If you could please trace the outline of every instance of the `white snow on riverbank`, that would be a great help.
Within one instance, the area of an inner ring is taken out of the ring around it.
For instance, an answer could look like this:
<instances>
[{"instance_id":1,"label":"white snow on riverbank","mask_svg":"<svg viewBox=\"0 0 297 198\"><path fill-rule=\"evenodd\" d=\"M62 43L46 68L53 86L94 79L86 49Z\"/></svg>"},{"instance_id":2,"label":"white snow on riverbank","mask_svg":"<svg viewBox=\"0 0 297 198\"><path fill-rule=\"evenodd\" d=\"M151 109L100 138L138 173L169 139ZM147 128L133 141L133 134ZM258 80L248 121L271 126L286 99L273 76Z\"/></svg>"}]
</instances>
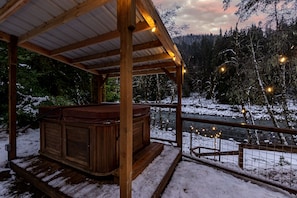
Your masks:
<instances>
[{"instance_id":1,"label":"white snow on riverbank","mask_svg":"<svg viewBox=\"0 0 297 198\"><path fill-rule=\"evenodd\" d=\"M239 117L243 117L241 111L243 106L239 105L235 105L219 104L212 100L208 100L199 96L198 94L194 94L190 97L186 97L182 98L182 112L184 113L204 115L233 117L234 118ZM258 105L254 105L250 106L249 105L245 105L246 110L251 112L255 120L261 119L266 120L270 119L269 115L268 115L266 107ZM289 100L288 103L288 107L291 112L291 117L295 120L297 120L297 102ZM281 105L273 105L271 107L275 113L277 113L276 117L279 118L282 111ZM162 99L162 103L168 104L172 103L170 98L167 98L163 100ZM173 101L174 104L178 101Z\"/></svg>"}]
</instances>

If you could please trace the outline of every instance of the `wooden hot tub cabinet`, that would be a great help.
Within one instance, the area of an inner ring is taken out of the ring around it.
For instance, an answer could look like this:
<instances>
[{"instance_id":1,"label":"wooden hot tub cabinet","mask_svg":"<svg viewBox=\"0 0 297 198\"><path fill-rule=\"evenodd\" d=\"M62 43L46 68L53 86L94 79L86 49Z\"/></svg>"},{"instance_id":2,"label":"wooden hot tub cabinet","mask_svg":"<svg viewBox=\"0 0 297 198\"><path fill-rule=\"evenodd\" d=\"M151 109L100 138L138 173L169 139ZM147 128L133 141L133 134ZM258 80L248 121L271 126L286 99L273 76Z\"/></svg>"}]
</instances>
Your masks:
<instances>
[{"instance_id":1,"label":"wooden hot tub cabinet","mask_svg":"<svg viewBox=\"0 0 297 198\"><path fill-rule=\"evenodd\" d=\"M96 176L103 176L112 174L119 166L119 137L120 133L119 128L119 105L98 105L96 106L62 107L41 107L39 110L41 115L45 115L40 122L40 133L41 137L40 154L47 157ZM133 153L136 153L145 147L150 144L150 107L139 105L133 105Z\"/></svg>"}]
</instances>

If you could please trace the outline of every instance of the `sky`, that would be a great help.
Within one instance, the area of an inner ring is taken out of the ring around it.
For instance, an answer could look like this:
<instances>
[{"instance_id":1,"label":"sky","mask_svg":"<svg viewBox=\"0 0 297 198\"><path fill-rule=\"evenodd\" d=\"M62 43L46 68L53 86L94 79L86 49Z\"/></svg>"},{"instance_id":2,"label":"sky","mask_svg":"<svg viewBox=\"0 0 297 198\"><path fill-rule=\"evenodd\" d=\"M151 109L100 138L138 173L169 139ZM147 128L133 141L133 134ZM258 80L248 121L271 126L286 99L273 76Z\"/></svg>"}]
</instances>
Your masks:
<instances>
[{"instance_id":1,"label":"sky","mask_svg":"<svg viewBox=\"0 0 297 198\"><path fill-rule=\"evenodd\" d=\"M219 34L220 28L222 29L223 33L236 25L238 18L235 14L236 9L235 5L240 0L233 0L231 6L226 10L223 9L223 5L222 0L160 0L152 0L157 7L161 7L163 9L168 9L173 8L177 5L181 6L177 14L175 21L177 25L188 24L189 28L184 34ZM262 16L255 15L243 23L239 23L239 28L249 27L252 24L258 24L259 21L263 21L265 18Z\"/></svg>"}]
</instances>

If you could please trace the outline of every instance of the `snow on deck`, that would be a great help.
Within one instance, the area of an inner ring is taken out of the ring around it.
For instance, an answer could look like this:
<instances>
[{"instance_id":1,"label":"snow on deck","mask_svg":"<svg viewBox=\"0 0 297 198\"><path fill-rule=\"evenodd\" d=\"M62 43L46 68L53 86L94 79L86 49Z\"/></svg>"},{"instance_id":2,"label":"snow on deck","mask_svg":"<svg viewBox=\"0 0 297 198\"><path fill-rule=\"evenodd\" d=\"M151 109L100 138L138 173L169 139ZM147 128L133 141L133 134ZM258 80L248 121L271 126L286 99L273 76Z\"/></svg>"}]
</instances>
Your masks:
<instances>
[{"instance_id":1,"label":"snow on deck","mask_svg":"<svg viewBox=\"0 0 297 198\"><path fill-rule=\"evenodd\" d=\"M13 160L13 164L21 168L30 174L29 181L32 176L48 186L50 187L51 191L57 191L65 195L72 197L119 197L120 195L119 185L115 184L108 184L74 173L67 168L56 164L52 164L42 158L37 156L22 158ZM160 155L153 160L140 175L133 180L132 185L132 196L137 197L150 198L155 193L163 179L171 167L174 162L180 154L180 149L172 146L164 146L164 148Z\"/></svg>"}]
</instances>

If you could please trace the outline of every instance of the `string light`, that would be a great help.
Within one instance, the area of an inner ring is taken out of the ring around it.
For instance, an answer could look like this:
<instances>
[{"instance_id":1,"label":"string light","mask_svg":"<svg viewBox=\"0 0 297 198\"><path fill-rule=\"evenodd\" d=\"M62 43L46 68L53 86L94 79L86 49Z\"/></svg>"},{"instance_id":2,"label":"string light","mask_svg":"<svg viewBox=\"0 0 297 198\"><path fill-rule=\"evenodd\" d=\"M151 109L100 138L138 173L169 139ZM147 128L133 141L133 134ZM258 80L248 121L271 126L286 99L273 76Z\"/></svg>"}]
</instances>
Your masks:
<instances>
[{"instance_id":1,"label":"string light","mask_svg":"<svg viewBox=\"0 0 297 198\"><path fill-rule=\"evenodd\" d=\"M245 108L242 108L241 112L242 114L246 114L246 112L247 112Z\"/></svg>"},{"instance_id":2,"label":"string light","mask_svg":"<svg viewBox=\"0 0 297 198\"><path fill-rule=\"evenodd\" d=\"M266 86L266 92L268 93L272 93L274 90L272 86L268 86L267 88Z\"/></svg>"},{"instance_id":3,"label":"string light","mask_svg":"<svg viewBox=\"0 0 297 198\"><path fill-rule=\"evenodd\" d=\"M200 135L200 133L198 129L196 129L197 136L198 135Z\"/></svg>"},{"instance_id":4,"label":"string light","mask_svg":"<svg viewBox=\"0 0 297 198\"><path fill-rule=\"evenodd\" d=\"M151 30L152 32L156 32L156 28L157 29L155 25Z\"/></svg>"},{"instance_id":5,"label":"string light","mask_svg":"<svg viewBox=\"0 0 297 198\"><path fill-rule=\"evenodd\" d=\"M191 132L195 132L196 135L199 135L210 138L221 138L222 134L222 132L221 131L217 131L217 128L214 126L209 129L202 128L200 131L199 129L192 127L194 126L190 126L190 130Z\"/></svg>"},{"instance_id":6,"label":"string light","mask_svg":"<svg viewBox=\"0 0 297 198\"><path fill-rule=\"evenodd\" d=\"M280 55L279 58L279 62L282 64L287 62L288 58L286 56L282 55Z\"/></svg>"},{"instance_id":7,"label":"string light","mask_svg":"<svg viewBox=\"0 0 297 198\"><path fill-rule=\"evenodd\" d=\"M221 73L225 73L227 69L225 65L224 65L220 67L219 68L219 72Z\"/></svg>"}]
</instances>

